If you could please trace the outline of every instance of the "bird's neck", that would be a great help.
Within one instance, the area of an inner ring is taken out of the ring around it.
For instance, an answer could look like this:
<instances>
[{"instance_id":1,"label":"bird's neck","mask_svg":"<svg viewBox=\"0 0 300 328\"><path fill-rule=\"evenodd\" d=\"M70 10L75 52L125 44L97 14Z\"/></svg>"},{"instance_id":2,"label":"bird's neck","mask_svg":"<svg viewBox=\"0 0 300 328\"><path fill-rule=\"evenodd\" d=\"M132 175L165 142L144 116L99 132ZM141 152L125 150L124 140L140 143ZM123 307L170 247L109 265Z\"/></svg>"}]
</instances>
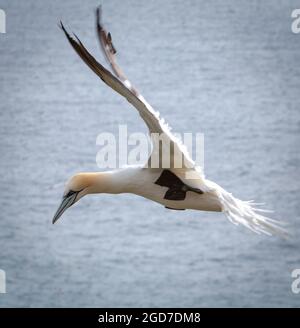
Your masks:
<instances>
[{"instance_id":1,"label":"bird's neck","mask_svg":"<svg viewBox=\"0 0 300 328\"><path fill-rule=\"evenodd\" d=\"M87 193L104 193L115 194L127 192L129 180L127 179L129 178L126 170L122 169L118 170L103 172L89 173L85 173L90 181L90 186L88 189Z\"/></svg>"}]
</instances>

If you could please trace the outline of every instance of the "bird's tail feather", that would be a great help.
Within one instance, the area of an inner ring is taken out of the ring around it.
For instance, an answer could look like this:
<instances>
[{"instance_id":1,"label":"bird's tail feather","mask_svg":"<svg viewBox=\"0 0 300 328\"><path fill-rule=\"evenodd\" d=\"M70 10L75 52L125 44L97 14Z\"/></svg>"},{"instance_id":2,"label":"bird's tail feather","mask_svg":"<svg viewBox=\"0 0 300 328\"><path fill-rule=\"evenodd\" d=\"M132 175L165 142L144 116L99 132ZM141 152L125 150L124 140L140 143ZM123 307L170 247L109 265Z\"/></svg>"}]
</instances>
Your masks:
<instances>
[{"instance_id":1,"label":"bird's tail feather","mask_svg":"<svg viewBox=\"0 0 300 328\"><path fill-rule=\"evenodd\" d=\"M223 211L231 222L236 225L240 224L259 234L262 233L268 235L277 235L284 238L287 238L289 234L288 234L287 230L282 227L283 223L279 221L271 219L259 213L268 212L273 212L267 210L259 209L254 206L261 205L253 202L254 201L243 201L236 198L219 186L216 190L215 190L222 205L222 209Z\"/></svg>"}]
</instances>

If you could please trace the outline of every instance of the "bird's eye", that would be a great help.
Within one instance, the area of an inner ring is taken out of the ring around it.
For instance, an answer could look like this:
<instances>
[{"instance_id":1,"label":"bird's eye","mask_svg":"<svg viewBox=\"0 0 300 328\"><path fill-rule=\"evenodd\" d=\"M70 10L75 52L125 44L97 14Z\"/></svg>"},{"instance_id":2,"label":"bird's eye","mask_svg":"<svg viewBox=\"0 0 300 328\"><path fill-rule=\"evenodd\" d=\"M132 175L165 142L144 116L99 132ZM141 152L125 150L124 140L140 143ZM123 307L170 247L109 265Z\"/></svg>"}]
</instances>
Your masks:
<instances>
[{"instance_id":1,"label":"bird's eye","mask_svg":"<svg viewBox=\"0 0 300 328\"><path fill-rule=\"evenodd\" d=\"M77 194L84 190L85 189L80 189L82 190L76 191L71 190L63 197L67 198L75 194Z\"/></svg>"},{"instance_id":2,"label":"bird's eye","mask_svg":"<svg viewBox=\"0 0 300 328\"><path fill-rule=\"evenodd\" d=\"M63 197L69 198L67 197L69 197L78 192L71 190Z\"/></svg>"}]
</instances>

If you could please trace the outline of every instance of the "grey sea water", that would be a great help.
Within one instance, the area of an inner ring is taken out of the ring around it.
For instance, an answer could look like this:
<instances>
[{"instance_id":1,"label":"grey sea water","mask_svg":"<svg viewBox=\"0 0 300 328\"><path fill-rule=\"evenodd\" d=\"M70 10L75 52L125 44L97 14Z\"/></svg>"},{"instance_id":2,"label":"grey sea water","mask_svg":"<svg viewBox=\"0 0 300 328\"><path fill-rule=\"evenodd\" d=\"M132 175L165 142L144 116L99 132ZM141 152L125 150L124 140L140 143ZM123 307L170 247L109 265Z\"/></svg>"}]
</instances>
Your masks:
<instances>
[{"instance_id":1,"label":"grey sea water","mask_svg":"<svg viewBox=\"0 0 300 328\"><path fill-rule=\"evenodd\" d=\"M7 278L7 294L0 294L0 307L76 307L118 307L123 306L194 307L247 306L251 307L300 306L300 296L291 292L291 270L300 267L300 185L299 181L300 79L300 35L291 32L291 11L299 6L299 1L248 1L244 0L224 1L157 1L103 1L104 19L114 38L121 65L146 98L178 132L203 132L205 136L205 171L208 178L215 181L241 199L255 199L275 211L272 217L289 222L292 237L288 241L256 235L241 227L234 226L220 213L170 211L157 204L132 195L103 195L86 197L68 211L56 225L51 224L52 217L59 203L65 181L74 173L82 171L96 171L96 136L103 131L117 133L119 124L128 124L129 132L146 131L145 126L134 109L124 100L110 90L83 64L68 44L58 25L60 19L79 36L91 52L103 62L94 30L94 9L99 4L97 0L84 1L0 0L0 7L7 12L7 33L0 36L0 269L5 270Z\"/></svg>"}]
</instances>

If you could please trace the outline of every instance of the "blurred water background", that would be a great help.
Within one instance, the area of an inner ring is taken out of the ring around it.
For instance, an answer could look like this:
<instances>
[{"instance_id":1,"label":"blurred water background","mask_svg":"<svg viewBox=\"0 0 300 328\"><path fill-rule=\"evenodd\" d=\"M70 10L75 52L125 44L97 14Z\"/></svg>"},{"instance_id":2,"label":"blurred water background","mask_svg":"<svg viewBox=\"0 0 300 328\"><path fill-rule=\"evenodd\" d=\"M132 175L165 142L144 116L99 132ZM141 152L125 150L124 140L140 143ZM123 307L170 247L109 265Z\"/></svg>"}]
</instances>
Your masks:
<instances>
[{"instance_id":1,"label":"blurred water background","mask_svg":"<svg viewBox=\"0 0 300 328\"><path fill-rule=\"evenodd\" d=\"M259 236L229 223L223 215L217 213L169 211L159 205L138 197L129 195L112 196L104 195L87 197L66 212L57 225L51 225L52 217L59 203L65 181L74 173L82 171L96 171L96 136L103 131L117 133L119 124L128 124L129 132L146 132L146 128L136 112L126 101L106 87L80 60L68 44L58 25L60 19L79 36L91 52L103 62L95 32L94 12L99 0L82 1L0 0L0 6L7 14L7 34L0 34L0 256L0 268L7 272L7 294L0 294L0 306L86 307L157 306L161 307L300 306L300 296L291 292L291 270L300 267L300 221L299 144L300 36L291 32L291 11L299 5L299 1L193 0L103 1L104 19L113 36L120 63L151 104L160 111L176 132L205 133L205 171L208 178L215 181L242 199L256 199L275 211L273 217L288 222L293 235L289 241Z\"/></svg>"}]
</instances>

